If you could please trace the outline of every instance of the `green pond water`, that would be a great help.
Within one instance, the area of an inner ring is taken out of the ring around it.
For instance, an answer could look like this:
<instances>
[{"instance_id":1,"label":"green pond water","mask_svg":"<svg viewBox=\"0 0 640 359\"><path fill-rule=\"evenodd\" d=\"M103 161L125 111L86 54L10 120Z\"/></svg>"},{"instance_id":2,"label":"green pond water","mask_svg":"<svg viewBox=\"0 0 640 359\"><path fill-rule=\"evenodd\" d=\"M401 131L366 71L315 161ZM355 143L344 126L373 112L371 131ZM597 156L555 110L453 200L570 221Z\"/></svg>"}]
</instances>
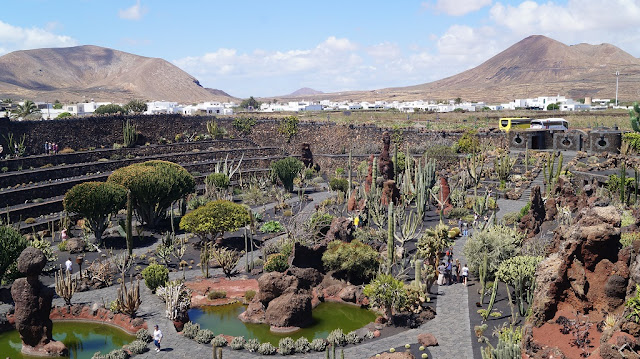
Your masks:
<instances>
[{"instance_id":1,"label":"green pond water","mask_svg":"<svg viewBox=\"0 0 640 359\"><path fill-rule=\"evenodd\" d=\"M135 336L130 335L120 329L107 325L97 323L77 322L54 322L53 327L53 336L54 340L61 341L66 345L69 350L69 356L66 358L79 359L90 359L95 352L99 351L105 354L135 340ZM16 330L0 333L0 351L2 359L9 358L13 359L26 358L32 359L33 357L20 354L22 345L19 334Z\"/></svg>"},{"instance_id":2,"label":"green pond water","mask_svg":"<svg viewBox=\"0 0 640 359\"><path fill-rule=\"evenodd\" d=\"M270 342L276 346L281 338L290 337L294 340L304 336L310 341L316 338L326 338L331 331L341 328L345 334L351 331L358 329L375 320L376 314L371 311L347 304L341 303L325 302L320 304L312 311L313 323L310 327L303 328L293 333L272 333L268 324L260 324L244 323L237 318L245 310L245 306L240 303L218 306L211 306L200 308L194 308L189 311L189 317L192 322L200 324L202 329L211 329L216 335L221 334L233 336L243 336L247 339L254 338L262 342Z\"/></svg>"}]
</instances>

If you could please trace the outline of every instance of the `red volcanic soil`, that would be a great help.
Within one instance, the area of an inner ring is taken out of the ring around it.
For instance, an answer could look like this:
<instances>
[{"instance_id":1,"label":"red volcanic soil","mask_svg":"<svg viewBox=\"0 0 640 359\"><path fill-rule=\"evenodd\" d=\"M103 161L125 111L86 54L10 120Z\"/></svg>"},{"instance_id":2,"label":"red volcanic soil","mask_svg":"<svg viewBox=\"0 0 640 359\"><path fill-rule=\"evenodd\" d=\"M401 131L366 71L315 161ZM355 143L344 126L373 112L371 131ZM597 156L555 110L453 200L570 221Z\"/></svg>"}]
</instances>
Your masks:
<instances>
[{"instance_id":1,"label":"red volcanic soil","mask_svg":"<svg viewBox=\"0 0 640 359\"><path fill-rule=\"evenodd\" d=\"M563 326L555 322L558 317L563 316L571 320L576 320L576 316L574 312L559 310L553 320L544 324L540 328L533 327L533 337L536 343L545 346L552 347L556 347L562 351L567 358L581 358L584 350L573 344L576 338L573 332L564 335L561 331ZM593 359L600 359L599 350L600 340L602 333L597 330L596 323L593 322L588 332L588 338L591 342L585 347L587 353L594 353L587 357ZM582 320L581 316L578 320Z\"/></svg>"},{"instance_id":2,"label":"red volcanic soil","mask_svg":"<svg viewBox=\"0 0 640 359\"><path fill-rule=\"evenodd\" d=\"M258 283L256 279L248 279L230 280L223 278L214 278L210 279L202 279L194 281L190 281L185 283L188 288L192 290L192 306L219 305L227 304L236 300L242 300L246 291L251 290L258 292ZM222 291L226 292L226 298L223 298L211 300L207 298L207 294L213 291Z\"/></svg>"}]
</instances>

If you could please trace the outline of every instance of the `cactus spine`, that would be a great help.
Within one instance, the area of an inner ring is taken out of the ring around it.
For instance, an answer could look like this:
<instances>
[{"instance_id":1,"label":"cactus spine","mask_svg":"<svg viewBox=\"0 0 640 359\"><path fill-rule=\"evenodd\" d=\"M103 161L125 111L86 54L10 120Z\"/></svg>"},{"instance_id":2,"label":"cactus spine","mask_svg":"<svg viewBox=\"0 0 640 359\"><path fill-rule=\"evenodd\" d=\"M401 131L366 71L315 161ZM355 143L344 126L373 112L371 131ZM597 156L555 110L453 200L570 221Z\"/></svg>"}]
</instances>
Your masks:
<instances>
[{"instance_id":1,"label":"cactus spine","mask_svg":"<svg viewBox=\"0 0 640 359\"><path fill-rule=\"evenodd\" d=\"M395 222L393 212L393 201L390 200L388 210L388 227L387 250L387 274L391 274L391 269L394 262L394 246Z\"/></svg>"}]
</instances>

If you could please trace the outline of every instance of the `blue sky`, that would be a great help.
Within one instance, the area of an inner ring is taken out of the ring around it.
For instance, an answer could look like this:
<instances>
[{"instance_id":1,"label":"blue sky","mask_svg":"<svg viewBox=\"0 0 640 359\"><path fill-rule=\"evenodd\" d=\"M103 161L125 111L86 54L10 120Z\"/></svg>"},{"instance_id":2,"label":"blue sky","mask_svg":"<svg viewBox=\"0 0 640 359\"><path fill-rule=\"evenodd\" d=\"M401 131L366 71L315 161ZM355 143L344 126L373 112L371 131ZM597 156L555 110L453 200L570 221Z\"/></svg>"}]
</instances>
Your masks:
<instances>
[{"instance_id":1,"label":"blue sky","mask_svg":"<svg viewBox=\"0 0 640 359\"><path fill-rule=\"evenodd\" d=\"M476 66L525 37L534 34L542 34L568 44L610 42L635 56L640 57L640 0L497 1L493 0L361 1L272 1L108 0L21 0L4 2L0 22L0 55L16 50L89 44L112 48L145 56L164 58L196 77L204 86L220 89L238 97L283 95L302 87L308 87L327 92L373 89L420 84L446 77Z\"/></svg>"}]
</instances>

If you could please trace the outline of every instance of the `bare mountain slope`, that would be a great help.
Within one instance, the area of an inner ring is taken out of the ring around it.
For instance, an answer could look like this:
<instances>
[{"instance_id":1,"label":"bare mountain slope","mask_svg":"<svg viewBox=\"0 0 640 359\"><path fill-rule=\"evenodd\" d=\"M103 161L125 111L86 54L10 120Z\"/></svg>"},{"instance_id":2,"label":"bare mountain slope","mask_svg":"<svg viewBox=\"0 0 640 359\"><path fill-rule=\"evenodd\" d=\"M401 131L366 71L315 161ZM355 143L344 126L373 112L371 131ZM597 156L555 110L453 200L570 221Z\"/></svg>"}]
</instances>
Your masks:
<instances>
[{"instance_id":1,"label":"bare mountain slope","mask_svg":"<svg viewBox=\"0 0 640 359\"><path fill-rule=\"evenodd\" d=\"M177 67L162 59L145 57L102 47L88 45L66 48L53 48L18 51L0 57L0 96L22 97L39 100L79 101L92 98L96 100L119 101L127 101L135 98L147 100L161 100L185 102L204 100L223 100L227 98L212 94L201 86L196 79Z\"/></svg>"},{"instance_id":2,"label":"bare mountain slope","mask_svg":"<svg viewBox=\"0 0 640 359\"><path fill-rule=\"evenodd\" d=\"M474 68L450 77L430 83L414 86L381 90L387 95L400 95L408 92L425 94L428 98L447 98L460 97L471 100L505 101L528 96L561 94L576 98L588 96L614 98L615 94L615 72L619 71L623 74L620 79L619 98L629 100L637 99L640 95L640 60L610 44L591 45L583 44L569 46L544 36L536 35L526 38Z\"/></svg>"}]
</instances>

